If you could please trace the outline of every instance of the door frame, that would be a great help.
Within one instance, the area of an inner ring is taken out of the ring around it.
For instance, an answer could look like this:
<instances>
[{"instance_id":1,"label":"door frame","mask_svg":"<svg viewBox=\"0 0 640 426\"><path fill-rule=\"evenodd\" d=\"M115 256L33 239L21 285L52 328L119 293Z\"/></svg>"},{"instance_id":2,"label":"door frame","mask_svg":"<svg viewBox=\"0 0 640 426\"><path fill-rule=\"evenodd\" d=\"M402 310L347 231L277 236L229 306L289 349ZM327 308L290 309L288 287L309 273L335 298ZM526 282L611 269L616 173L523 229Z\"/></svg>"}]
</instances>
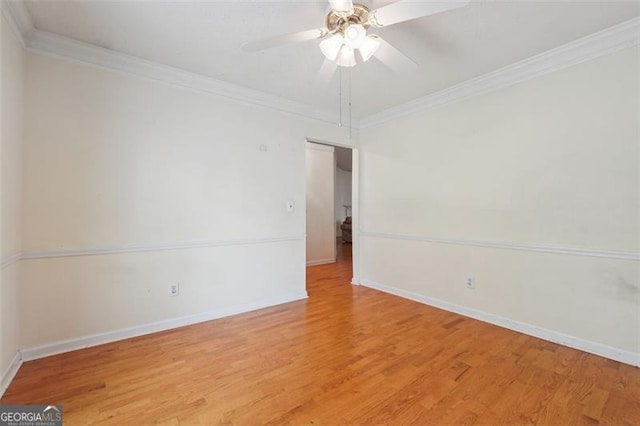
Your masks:
<instances>
[{"instance_id":1,"label":"door frame","mask_svg":"<svg viewBox=\"0 0 640 426\"><path fill-rule=\"evenodd\" d=\"M306 142L314 143L343 148L352 149L352 155L352 210L352 276L351 284L359 285L360 271L360 209L359 196L360 184L359 149L352 145L341 143L328 141L307 137ZM306 191L305 189L305 206L306 204ZM305 216L305 230L306 228L306 214ZM306 172L306 163L305 165L305 174ZM306 263L306 255L305 260Z\"/></svg>"}]
</instances>

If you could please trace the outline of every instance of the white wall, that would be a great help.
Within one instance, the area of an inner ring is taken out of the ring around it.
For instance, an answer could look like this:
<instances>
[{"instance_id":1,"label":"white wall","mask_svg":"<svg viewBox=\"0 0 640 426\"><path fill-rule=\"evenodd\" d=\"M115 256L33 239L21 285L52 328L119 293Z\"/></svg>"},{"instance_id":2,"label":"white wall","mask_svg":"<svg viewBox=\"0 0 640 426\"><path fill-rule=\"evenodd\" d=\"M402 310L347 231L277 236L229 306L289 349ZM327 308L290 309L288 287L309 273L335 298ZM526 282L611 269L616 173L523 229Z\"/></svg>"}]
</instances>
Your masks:
<instances>
[{"instance_id":1,"label":"white wall","mask_svg":"<svg viewBox=\"0 0 640 426\"><path fill-rule=\"evenodd\" d=\"M19 349L18 342L19 279L20 263L11 261L21 249L21 186L22 142L24 70L24 53L22 47L3 16L0 13L0 29L2 37L1 48L1 69L0 86L2 110L1 114L0 173L0 266L1 270L0 285L0 377L6 372L9 365Z\"/></svg>"},{"instance_id":2,"label":"white wall","mask_svg":"<svg viewBox=\"0 0 640 426\"><path fill-rule=\"evenodd\" d=\"M342 231L340 227L346 217L346 213L345 205L352 205L352 173L344 170L338 167L336 170L335 201L335 212L337 236L342 236Z\"/></svg>"},{"instance_id":3,"label":"white wall","mask_svg":"<svg viewBox=\"0 0 640 426\"><path fill-rule=\"evenodd\" d=\"M20 273L20 264L14 260L21 249L21 181L23 126L23 100L25 59L22 47L3 16L0 19L2 39L2 61L0 83L0 92L2 96L0 159L0 290L0 378L6 373L19 348L19 335L21 324L19 320L20 289L19 285ZM2 388L7 384L8 375L0 384Z\"/></svg>"},{"instance_id":4,"label":"white wall","mask_svg":"<svg viewBox=\"0 0 640 426\"><path fill-rule=\"evenodd\" d=\"M307 137L350 143L344 128L122 74L35 54L27 54L27 71L25 148L23 245L27 257L40 257L22 261L24 294L30 308L22 310L21 348L27 348L207 312L228 312L305 296L304 244L305 142ZM170 283L180 282L180 297L168 297ZM285 202L295 201L296 211L288 214Z\"/></svg>"},{"instance_id":5,"label":"white wall","mask_svg":"<svg viewBox=\"0 0 640 426\"><path fill-rule=\"evenodd\" d=\"M639 88L639 52L635 47L462 102L393 121L361 132L361 157L362 279L367 283L431 298L569 335L636 358L640 352L640 285L638 260L619 259L640 251ZM587 256L534 251L541 245L552 250L585 249ZM476 290L466 290L464 284L468 275L475 276ZM513 249L478 247L495 243L505 244Z\"/></svg>"},{"instance_id":6,"label":"white wall","mask_svg":"<svg viewBox=\"0 0 640 426\"><path fill-rule=\"evenodd\" d=\"M306 148L306 265L312 265L335 262L336 257L336 246L334 210L335 176L335 152L334 147L308 142Z\"/></svg>"}]
</instances>

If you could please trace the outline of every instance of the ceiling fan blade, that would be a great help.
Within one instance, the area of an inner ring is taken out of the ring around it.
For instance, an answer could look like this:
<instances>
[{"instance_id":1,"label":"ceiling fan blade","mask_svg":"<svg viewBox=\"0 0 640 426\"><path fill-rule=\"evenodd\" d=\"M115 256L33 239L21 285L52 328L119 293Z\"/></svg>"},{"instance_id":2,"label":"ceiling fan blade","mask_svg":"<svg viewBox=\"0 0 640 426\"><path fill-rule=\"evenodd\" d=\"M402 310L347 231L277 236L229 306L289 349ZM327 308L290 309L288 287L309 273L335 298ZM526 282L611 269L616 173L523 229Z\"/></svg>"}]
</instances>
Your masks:
<instances>
[{"instance_id":1,"label":"ceiling fan blade","mask_svg":"<svg viewBox=\"0 0 640 426\"><path fill-rule=\"evenodd\" d=\"M329 0L331 7L335 12L340 13L348 13L353 12L354 8L352 0Z\"/></svg>"},{"instance_id":2,"label":"ceiling fan blade","mask_svg":"<svg viewBox=\"0 0 640 426\"><path fill-rule=\"evenodd\" d=\"M397 73L402 74L415 70L418 66L418 64L383 39L378 36L375 37L380 43L379 47L376 51L373 56L393 71Z\"/></svg>"},{"instance_id":3,"label":"ceiling fan blade","mask_svg":"<svg viewBox=\"0 0 640 426\"><path fill-rule=\"evenodd\" d=\"M242 50L246 52L252 52L277 47L288 44L307 41L322 38L328 34L328 30L322 28L275 36L246 43L242 45Z\"/></svg>"},{"instance_id":4,"label":"ceiling fan blade","mask_svg":"<svg viewBox=\"0 0 640 426\"><path fill-rule=\"evenodd\" d=\"M441 0L433 1L429 0L425 1L406 0L402 0L374 10L369 13L369 22L373 25L379 27L383 27L435 14L462 7L468 4L471 0Z\"/></svg>"},{"instance_id":5,"label":"ceiling fan blade","mask_svg":"<svg viewBox=\"0 0 640 426\"><path fill-rule=\"evenodd\" d=\"M316 77L314 85L323 88L328 86L338 67L337 63L325 58L325 59Z\"/></svg>"}]
</instances>

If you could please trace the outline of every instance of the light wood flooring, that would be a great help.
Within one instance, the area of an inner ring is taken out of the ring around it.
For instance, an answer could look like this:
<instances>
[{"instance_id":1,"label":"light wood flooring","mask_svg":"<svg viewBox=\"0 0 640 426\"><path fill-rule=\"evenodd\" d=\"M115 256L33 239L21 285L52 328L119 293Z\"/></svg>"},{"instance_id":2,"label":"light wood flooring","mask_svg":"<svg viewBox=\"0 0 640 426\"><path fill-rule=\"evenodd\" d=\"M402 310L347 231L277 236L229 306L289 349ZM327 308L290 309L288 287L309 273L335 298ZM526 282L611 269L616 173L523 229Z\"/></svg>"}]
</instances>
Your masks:
<instances>
[{"instance_id":1,"label":"light wood flooring","mask_svg":"<svg viewBox=\"0 0 640 426\"><path fill-rule=\"evenodd\" d=\"M4 404L63 404L65 425L102 423L115 425L164 424L417 424L616 424L640 425L640 369L591 355L363 287L351 286L350 245L344 245L338 263L307 268L309 299L231 317L46 358L25 363L0 402Z\"/></svg>"}]
</instances>

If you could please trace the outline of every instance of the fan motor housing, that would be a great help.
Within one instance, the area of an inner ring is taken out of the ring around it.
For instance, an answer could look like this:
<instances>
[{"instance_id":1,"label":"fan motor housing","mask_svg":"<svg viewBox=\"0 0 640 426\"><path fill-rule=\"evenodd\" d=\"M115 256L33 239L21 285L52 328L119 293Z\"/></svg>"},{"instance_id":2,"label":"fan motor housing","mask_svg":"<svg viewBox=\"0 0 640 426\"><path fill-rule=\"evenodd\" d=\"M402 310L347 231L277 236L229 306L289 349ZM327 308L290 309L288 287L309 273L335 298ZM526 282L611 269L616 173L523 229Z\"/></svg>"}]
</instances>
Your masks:
<instances>
[{"instance_id":1,"label":"fan motor housing","mask_svg":"<svg viewBox=\"0 0 640 426\"><path fill-rule=\"evenodd\" d=\"M363 5L355 3L353 5L354 10L352 14L348 15L338 13L333 10L330 11L326 19L326 27L330 33L336 32L342 30L345 26L353 24L361 24L365 29L370 27L369 19L369 8Z\"/></svg>"}]
</instances>

